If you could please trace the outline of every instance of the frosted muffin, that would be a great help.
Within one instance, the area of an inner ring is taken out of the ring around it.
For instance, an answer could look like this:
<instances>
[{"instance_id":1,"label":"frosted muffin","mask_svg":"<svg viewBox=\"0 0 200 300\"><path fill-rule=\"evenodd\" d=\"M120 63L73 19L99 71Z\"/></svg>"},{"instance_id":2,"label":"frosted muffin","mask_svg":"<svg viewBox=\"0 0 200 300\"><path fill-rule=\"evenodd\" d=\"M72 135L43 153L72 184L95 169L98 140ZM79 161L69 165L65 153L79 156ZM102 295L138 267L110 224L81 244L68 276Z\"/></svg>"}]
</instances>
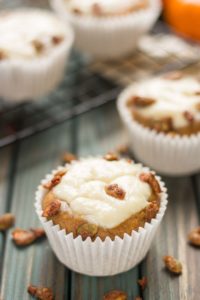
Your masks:
<instances>
[{"instance_id":1,"label":"frosted muffin","mask_svg":"<svg viewBox=\"0 0 200 300\"><path fill-rule=\"evenodd\" d=\"M184 75L178 72L174 72L161 77L157 77L134 84L124 90L119 97L118 102L118 111L130 135L130 144L134 153L139 160L151 167L157 171L170 175L182 175L194 173L200 171L200 158L199 154L200 140L200 83L197 77L189 75Z\"/></svg>"},{"instance_id":2,"label":"frosted muffin","mask_svg":"<svg viewBox=\"0 0 200 300\"><path fill-rule=\"evenodd\" d=\"M15 100L13 101L32 99L42 96L50 92L58 84L62 77L65 65L73 40L73 35L71 29L65 26L56 16L49 12L43 10L31 9L19 9L21 10L5 11L0 13L0 74L1 78L0 85L0 96L8 100Z\"/></svg>"},{"instance_id":3,"label":"frosted muffin","mask_svg":"<svg viewBox=\"0 0 200 300\"><path fill-rule=\"evenodd\" d=\"M98 57L108 59L117 58L133 51L140 36L149 30L156 20L160 12L160 0L127 0L123 1L117 0L85 0L81 1L73 0L51 0L53 9L66 20L69 20L75 31L75 44L78 49Z\"/></svg>"},{"instance_id":4,"label":"frosted muffin","mask_svg":"<svg viewBox=\"0 0 200 300\"><path fill-rule=\"evenodd\" d=\"M160 178L146 168L129 160L117 158L111 154L104 157L93 157L74 161L54 171L43 180L36 193L36 211L49 239L51 245L55 253L61 262L68 267L78 272L94 276L103 276L116 274L130 269L143 259L150 247L153 238L165 212L167 201L166 189ZM121 257L121 253L128 254Z\"/></svg>"},{"instance_id":5,"label":"frosted muffin","mask_svg":"<svg viewBox=\"0 0 200 300\"><path fill-rule=\"evenodd\" d=\"M181 76L175 78L170 76L165 78L160 77L137 84L132 89L127 100L127 106L134 120L138 121L141 125L160 132L184 135L190 135L200 131L200 84L199 79L191 76Z\"/></svg>"}]
</instances>

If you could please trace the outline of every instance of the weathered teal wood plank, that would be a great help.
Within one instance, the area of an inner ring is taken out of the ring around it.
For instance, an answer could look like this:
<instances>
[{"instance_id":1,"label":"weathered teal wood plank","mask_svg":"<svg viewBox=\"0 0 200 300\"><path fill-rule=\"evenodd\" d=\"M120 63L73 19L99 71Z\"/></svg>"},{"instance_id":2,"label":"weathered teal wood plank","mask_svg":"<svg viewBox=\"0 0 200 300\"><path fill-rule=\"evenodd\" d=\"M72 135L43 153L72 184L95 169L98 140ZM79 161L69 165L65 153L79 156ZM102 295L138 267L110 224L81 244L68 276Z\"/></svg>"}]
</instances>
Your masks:
<instances>
[{"instance_id":1,"label":"weathered teal wood plank","mask_svg":"<svg viewBox=\"0 0 200 300\"><path fill-rule=\"evenodd\" d=\"M34 202L34 196L36 187L45 174L60 163L60 154L67 149L70 151L72 138L71 122L66 124L58 127L47 132L26 140L20 144L14 182L12 199L11 210L16 216L16 226L24 228L28 228L40 225L33 206ZM19 249L13 245L11 239L6 240L5 253L2 276L2 288L1 295L4 300L14 300L29 299L26 289L28 284L42 285L52 287L58 300L67 298L68 292L68 270L58 262L51 249L47 240L41 242L30 246L24 249Z\"/></svg>"},{"instance_id":2,"label":"weathered teal wood plank","mask_svg":"<svg viewBox=\"0 0 200 300\"><path fill-rule=\"evenodd\" d=\"M84 115L77 119L76 123L78 136L77 147L77 151L80 156L96 155L104 154L109 151L116 149L116 146L127 142L127 137L121 126L114 104L112 103L104 106L104 107ZM116 276L101 278L90 277L74 273L72 273L72 278L71 299L76 300L100 300L105 293L113 289L119 289L128 292L130 299L139 294L137 282L138 276L138 268L134 268L134 269L126 273Z\"/></svg>"},{"instance_id":3,"label":"weathered teal wood plank","mask_svg":"<svg viewBox=\"0 0 200 300\"><path fill-rule=\"evenodd\" d=\"M183 300L190 299L198 299L200 292L200 276L199 271L200 267L199 250L191 246L187 242L187 236L191 229L192 229L198 225L198 217L194 194L190 178L173 178L169 179L165 179L169 192L169 206L164 220L146 260L143 264L143 274L147 276L149 284L147 289L144 294L144 299L153 300L165 299L170 300L179 299ZM165 255L171 255L176 257L183 263L183 273L180 277L171 276L163 267L162 257Z\"/></svg>"}]
</instances>

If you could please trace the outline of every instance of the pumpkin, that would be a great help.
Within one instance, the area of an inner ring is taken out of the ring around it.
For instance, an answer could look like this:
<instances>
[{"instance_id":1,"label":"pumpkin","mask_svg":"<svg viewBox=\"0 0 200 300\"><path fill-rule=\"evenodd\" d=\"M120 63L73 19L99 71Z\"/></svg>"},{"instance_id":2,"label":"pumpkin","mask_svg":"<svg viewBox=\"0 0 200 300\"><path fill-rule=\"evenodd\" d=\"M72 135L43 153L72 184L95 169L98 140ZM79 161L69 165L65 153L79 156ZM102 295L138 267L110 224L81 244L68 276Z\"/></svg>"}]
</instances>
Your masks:
<instances>
[{"instance_id":1,"label":"pumpkin","mask_svg":"<svg viewBox=\"0 0 200 300\"><path fill-rule=\"evenodd\" d=\"M200 41L200 0L163 0L164 2L164 16L167 22L178 32L182 34L187 37L198 40Z\"/></svg>"}]
</instances>

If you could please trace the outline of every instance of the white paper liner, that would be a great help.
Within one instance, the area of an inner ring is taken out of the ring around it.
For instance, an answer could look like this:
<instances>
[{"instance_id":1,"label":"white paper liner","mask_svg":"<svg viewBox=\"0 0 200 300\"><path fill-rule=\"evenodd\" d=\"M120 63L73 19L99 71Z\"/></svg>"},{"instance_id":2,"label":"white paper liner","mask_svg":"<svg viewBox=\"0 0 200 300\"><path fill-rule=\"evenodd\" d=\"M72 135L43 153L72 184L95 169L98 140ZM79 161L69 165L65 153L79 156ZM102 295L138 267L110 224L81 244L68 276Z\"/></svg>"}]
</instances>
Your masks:
<instances>
[{"instance_id":1,"label":"white paper liner","mask_svg":"<svg viewBox=\"0 0 200 300\"><path fill-rule=\"evenodd\" d=\"M138 39L144 34L149 31L159 16L161 9L161 5L160 0L150 0L149 8L139 10L126 16L104 17L99 18L91 16L77 16L74 14L67 11L67 7L64 4L64 0L50 0L51 6L63 19L69 21L74 29L75 33L75 46L82 51L99 58L109 59L118 58L131 52L136 46Z\"/></svg>"},{"instance_id":2,"label":"white paper liner","mask_svg":"<svg viewBox=\"0 0 200 300\"><path fill-rule=\"evenodd\" d=\"M41 57L30 60L24 59L17 59L7 60L1 61L0 66L0 96L6 100L12 102L27 101L36 99L47 94L55 88L62 79L68 58L74 39L74 35L72 30L69 25L65 26L66 34L65 38L60 45L56 45L53 50L48 53L48 54ZM44 10L36 9L39 12ZM27 9L23 9L24 12Z\"/></svg>"},{"instance_id":3,"label":"white paper liner","mask_svg":"<svg viewBox=\"0 0 200 300\"><path fill-rule=\"evenodd\" d=\"M131 97L134 86L133 84L122 92L118 99L117 103L118 111L124 124L128 131L129 135L129 140L130 146L136 158L140 161L157 171L163 174L176 176L193 174L200 170L200 133L189 136L172 136L162 133L158 133L154 130L149 129L144 127L134 120L129 110L126 105L126 101Z\"/></svg>"},{"instance_id":4,"label":"white paper liner","mask_svg":"<svg viewBox=\"0 0 200 300\"><path fill-rule=\"evenodd\" d=\"M152 219L151 223L145 223L144 228L139 228L139 232L133 231L131 235L125 234L123 239L116 237L113 242L108 236L103 242L98 236L94 242L88 237L84 242L81 237L74 238L72 233L66 234L65 230L60 230L59 225L53 225L52 221L48 221L46 218L42 217L42 210L41 203L47 191L43 186L43 184L48 182L58 170L61 170L65 167L59 167L59 168L46 176L45 180L42 180L36 192L36 199L35 206L37 214L45 230L51 246L57 257L63 264L72 270L80 273L92 276L109 276L127 271L135 266L144 259L149 249L156 232L165 212L167 204L167 190L159 177L156 177L160 184L162 190L161 197L161 203L159 211L155 219ZM144 168L144 171L149 171L149 168Z\"/></svg>"}]
</instances>

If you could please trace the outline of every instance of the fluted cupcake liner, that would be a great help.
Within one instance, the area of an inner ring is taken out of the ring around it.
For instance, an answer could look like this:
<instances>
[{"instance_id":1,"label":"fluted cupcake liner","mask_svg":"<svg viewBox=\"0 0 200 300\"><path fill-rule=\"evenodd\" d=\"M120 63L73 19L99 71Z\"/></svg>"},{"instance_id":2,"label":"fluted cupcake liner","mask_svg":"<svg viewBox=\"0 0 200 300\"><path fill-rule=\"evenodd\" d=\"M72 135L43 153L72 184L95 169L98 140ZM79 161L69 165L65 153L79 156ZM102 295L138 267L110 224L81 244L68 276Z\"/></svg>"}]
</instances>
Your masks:
<instances>
[{"instance_id":1,"label":"fluted cupcake liner","mask_svg":"<svg viewBox=\"0 0 200 300\"><path fill-rule=\"evenodd\" d=\"M123 239L117 236L113 241L108 236L103 242L98 236L93 242L89 236L84 242L81 236L74 238L72 233L66 234L65 230L60 229L59 225L54 225L52 221L48 221L46 218L42 217L42 201L47 191L43 186L43 184L49 181L58 170L63 170L60 168L47 175L46 177L37 188L35 205L36 211L42 225L43 225L51 246L58 259L67 267L76 272L92 276L109 276L127 271L135 266L144 259L151 245L151 243L161 222L165 212L167 204L167 191L164 184L159 177L156 177L160 184L162 191L160 208L156 218L152 219L150 223L145 223L144 229L140 227L138 231L132 231L132 235L125 234ZM144 168L144 171L149 171L149 168Z\"/></svg>"},{"instance_id":2,"label":"fluted cupcake liner","mask_svg":"<svg viewBox=\"0 0 200 300\"><path fill-rule=\"evenodd\" d=\"M152 27L159 15L161 10L161 5L160 0L150 0L149 7L124 16L105 17L101 17L78 15L68 12L63 0L50 0L52 8L64 19L70 22L75 32L75 46L82 51L93 55L93 56L105 59L111 59L123 56L131 52L136 46L138 39Z\"/></svg>"},{"instance_id":3,"label":"fluted cupcake liner","mask_svg":"<svg viewBox=\"0 0 200 300\"><path fill-rule=\"evenodd\" d=\"M122 92L118 99L117 105L119 114L129 134L129 144L136 158L140 161L159 172L163 174L175 176L192 174L198 172L200 169L200 133L189 136L182 136L178 135L174 136L167 135L164 133L158 133L154 130L147 128L143 126L133 119L133 117L126 104L127 99L129 99L132 94L133 84Z\"/></svg>"},{"instance_id":4,"label":"fluted cupcake liner","mask_svg":"<svg viewBox=\"0 0 200 300\"><path fill-rule=\"evenodd\" d=\"M33 100L45 95L52 91L58 84L61 80L64 74L65 68L68 61L69 54L74 40L74 35L72 30L70 26L66 26L66 34L65 39L50 52L48 54L41 57L33 58L32 60L22 59L6 59L1 61L0 66L0 97L5 99L6 101L15 102ZM37 8L38 12L41 11ZM23 9L24 12L27 9Z\"/></svg>"}]
</instances>

